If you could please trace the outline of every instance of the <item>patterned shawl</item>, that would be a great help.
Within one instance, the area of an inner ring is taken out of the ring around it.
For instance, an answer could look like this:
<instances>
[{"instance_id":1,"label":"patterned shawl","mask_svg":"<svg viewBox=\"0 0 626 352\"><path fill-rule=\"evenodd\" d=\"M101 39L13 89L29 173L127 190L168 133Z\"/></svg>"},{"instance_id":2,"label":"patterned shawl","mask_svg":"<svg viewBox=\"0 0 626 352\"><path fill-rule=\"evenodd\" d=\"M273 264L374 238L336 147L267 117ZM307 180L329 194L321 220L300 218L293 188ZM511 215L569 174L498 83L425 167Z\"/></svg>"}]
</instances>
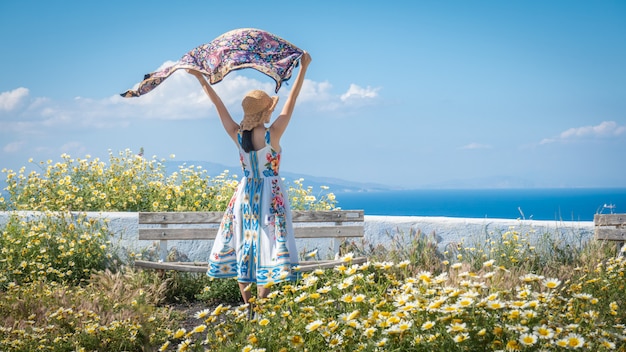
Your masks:
<instances>
[{"instance_id":1,"label":"patterned shawl","mask_svg":"<svg viewBox=\"0 0 626 352\"><path fill-rule=\"evenodd\" d=\"M173 65L145 75L137 90L129 90L121 94L122 97L138 97L151 91L178 69L189 69L199 71L208 77L210 84L218 83L231 71L246 68L253 68L271 77L276 83L275 93L279 91L283 81L287 81L291 76L293 68L297 66L302 55L303 51L289 42L277 36L262 30L250 28L231 30L221 35L209 43L197 47L187 53Z\"/></svg>"}]
</instances>

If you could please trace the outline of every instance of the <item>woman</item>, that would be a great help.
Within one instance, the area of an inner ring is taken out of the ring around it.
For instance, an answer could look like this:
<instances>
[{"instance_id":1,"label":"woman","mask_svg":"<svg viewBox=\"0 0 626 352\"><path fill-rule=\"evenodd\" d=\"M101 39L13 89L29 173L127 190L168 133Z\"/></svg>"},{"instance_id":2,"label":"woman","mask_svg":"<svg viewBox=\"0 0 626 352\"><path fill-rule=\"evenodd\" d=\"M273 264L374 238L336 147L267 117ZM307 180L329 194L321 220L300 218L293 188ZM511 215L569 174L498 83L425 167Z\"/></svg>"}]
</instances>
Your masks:
<instances>
[{"instance_id":1,"label":"woman","mask_svg":"<svg viewBox=\"0 0 626 352\"><path fill-rule=\"evenodd\" d=\"M216 108L221 121L226 131L238 147L244 175L226 209L209 260L208 276L218 278L236 277L244 302L248 304L251 294L247 288L251 283L257 283L258 298L265 298L269 293L269 284L295 279L294 267L298 262L298 257L293 230L287 192L278 173L281 153L280 140L290 120L311 59L308 53L304 52L300 60L300 69L281 113L268 128L271 116L279 97L271 97L261 90L253 90L244 97L242 103L244 114L243 120L238 125L233 119L220 98L200 72L188 71L196 77Z\"/></svg>"}]
</instances>

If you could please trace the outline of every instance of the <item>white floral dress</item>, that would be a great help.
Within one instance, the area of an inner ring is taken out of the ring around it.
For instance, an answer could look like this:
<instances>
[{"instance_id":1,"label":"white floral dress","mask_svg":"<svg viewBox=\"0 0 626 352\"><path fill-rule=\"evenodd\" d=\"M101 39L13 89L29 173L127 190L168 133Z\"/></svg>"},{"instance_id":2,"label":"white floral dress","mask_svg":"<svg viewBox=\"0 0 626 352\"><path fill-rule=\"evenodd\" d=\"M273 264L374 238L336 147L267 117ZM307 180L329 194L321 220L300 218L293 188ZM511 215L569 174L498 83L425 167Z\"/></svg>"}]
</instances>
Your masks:
<instances>
[{"instance_id":1,"label":"white floral dress","mask_svg":"<svg viewBox=\"0 0 626 352\"><path fill-rule=\"evenodd\" d=\"M275 151L270 144L270 132L266 129L265 138L266 145L259 150L246 153L241 146L241 131L238 135L238 143L241 163L244 174L225 212L212 249L209 260L208 276L218 278L237 277L238 281L244 283L255 282L261 286L269 282L276 283L295 279L296 275L294 267L298 265L298 260L287 191L279 175L280 153Z\"/></svg>"}]
</instances>

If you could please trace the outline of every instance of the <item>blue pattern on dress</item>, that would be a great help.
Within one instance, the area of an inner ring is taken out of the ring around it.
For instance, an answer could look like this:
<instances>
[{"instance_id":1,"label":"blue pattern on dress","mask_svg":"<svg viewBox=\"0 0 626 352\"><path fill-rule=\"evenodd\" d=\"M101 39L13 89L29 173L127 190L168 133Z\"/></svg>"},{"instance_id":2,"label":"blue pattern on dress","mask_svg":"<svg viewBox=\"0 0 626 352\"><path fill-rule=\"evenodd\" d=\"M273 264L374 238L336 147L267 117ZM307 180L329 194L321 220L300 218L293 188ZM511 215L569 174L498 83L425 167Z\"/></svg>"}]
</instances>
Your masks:
<instances>
[{"instance_id":1,"label":"blue pattern on dress","mask_svg":"<svg viewBox=\"0 0 626 352\"><path fill-rule=\"evenodd\" d=\"M257 151L245 152L241 147L241 132L238 136L240 158L244 175L226 210L210 255L208 275L212 277L237 277L239 282L254 282L263 285L269 282L278 282L296 279L296 273L293 269L297 264L297 252L286 191L278 172L280 161L280 154L271 147L269 130L266 130L265 139L266 145Z\"/></svg>"}]
</instances>

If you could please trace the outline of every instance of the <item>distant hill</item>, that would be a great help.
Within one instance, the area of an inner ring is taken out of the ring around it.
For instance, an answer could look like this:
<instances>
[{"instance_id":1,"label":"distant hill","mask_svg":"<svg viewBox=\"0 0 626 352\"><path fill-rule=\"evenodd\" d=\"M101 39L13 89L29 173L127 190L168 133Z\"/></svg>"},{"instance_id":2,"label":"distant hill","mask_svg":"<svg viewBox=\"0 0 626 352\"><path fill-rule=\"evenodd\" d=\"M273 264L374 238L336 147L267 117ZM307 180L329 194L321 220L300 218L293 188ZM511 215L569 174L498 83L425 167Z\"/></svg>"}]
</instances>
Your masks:
<instances>
[{"instance_id":1,"label":"distant hill","mask_svg":"<svg viewBox=\"0 0 626 352\"><path fill-rule=\"evenodd\" d=\"M320 186L328 186L330 191L334 193L351 192L380 191L395 190L400 188L391 186L373 183L362 183L330 177L321 177L295 173L285 172L281 172L281 176L289 183L301 178L304 179L303 184L305 187L312 186L315 192L320 189ZM229 166L217 163L202 161L165 161L166 172L169 174L178 170L180 165L191 166L199 166L207 171L210 176L216 176L220 174L225 170L229 170L231 175L242 175L240 166ZM8 193L4 190L6 183L4 179L0 179L0 195L8 199Z\"/></svg>"},{"instance_id":2,"label":"distant hill","mask_svg":"<svg viewBox=\"0 0 626 352\"><path fill-rule=\"evenodd\" d=\"M296 173L285 172L281 172L281 176L285 179L285 181L291 183L295 180L302 178L304 187L312 186L314 190L318 190L320 186L327 186L331 192L337 193L346 192L382 191L397 189L391 186L373 183L361 183L330 177L322 177ZM202 161L165 161L167 173L171 173L178 170L180 165L201 167L206 170L209 175L214 176L218 175L227 169L231 175L237 175L241 178L242 172L240 166L229 166L217 163Z\"/></svg>"},{"instance_id":3,"label":"distant hill","mask_svg":"<svg viewBox=\"0 0 626 352\"><path fill-rule=\"evenodd\" d=\"M492 177L457 179L445 180L435 183L424 185L418 188L425 189L499 189L522 188L550 187L550 185L537 184L529 180L523 178L506 176L494 176ZM287 182L291 183L295 180L302 178L305 187L311 186L316 192L320 186L325 186L329 187L330 191L335 193L356 192L369 192L378 191L401 190L407 188L374 183L362 183L331 177L324 177L288 172L281 172L281 176L284 177ZM203 161L165 161L166 172L169 174L178 170L180 165L191 166L199 166L207 171L208 175L215 176L220 174L225 170L229 170L231 175L237 175L241 178L241 169L240 165L232 166L211 162ZM0 194L7 198L7 192L2 190L7 186L3 177L0 181Z\"/></svg>"}]
</instances>

